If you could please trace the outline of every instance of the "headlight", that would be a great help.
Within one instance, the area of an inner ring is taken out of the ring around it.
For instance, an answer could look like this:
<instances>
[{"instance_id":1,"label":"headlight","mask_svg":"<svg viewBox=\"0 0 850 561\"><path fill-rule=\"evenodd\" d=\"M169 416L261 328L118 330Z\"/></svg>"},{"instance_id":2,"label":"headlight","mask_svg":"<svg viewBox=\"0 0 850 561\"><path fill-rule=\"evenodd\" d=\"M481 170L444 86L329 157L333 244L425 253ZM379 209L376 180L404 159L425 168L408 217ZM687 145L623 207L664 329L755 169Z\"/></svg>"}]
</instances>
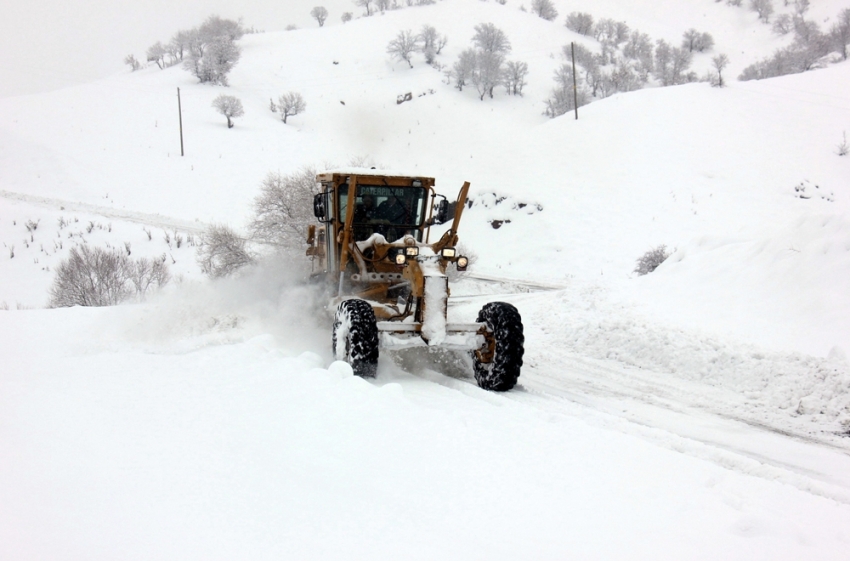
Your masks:
<instances>
[{"instance_id":1,"label":"headlight","mask_svg":"<svg viewBox=\"0 0 850 561\"><path fill-rule=\"evenodd\" d=\"M405 248L405 254L408 258L413 257L415 257L419 255L419 248L415 246L408 246L406 247Z\"/></svg>"},{"instance_id":2,"label":"headlight","mask_svg":"<svg viewBox=\"0 0 850 561\"><path fill-rule=\"evenodd\" d=\"M466 270L468 266L468 258L464 256L461 256L457 258L456 263L457 270L462 271Z\"/></svg>"},{"instance_id":3,"label":"headlight","mask_svg":"<svg viewBox=\"0 0 850 561\"><path fill-rule=\"evenodd\" d=\"M443 249L442 248L441 253L442 257L447 258L454 258L456 255L456 249L454 248L448 247Z\"/></svg>"},{"instance_id":4,"label":"headlight","mask_svg":"<svg viewBox=\"0 0 850 561\"><path fill-rule=\"evenodd\" d=\"M405 265L407 259L406 258L405 254L401 253L397 253L395 257L395 263L398 265Z\"/></svg>"}]
</instances>

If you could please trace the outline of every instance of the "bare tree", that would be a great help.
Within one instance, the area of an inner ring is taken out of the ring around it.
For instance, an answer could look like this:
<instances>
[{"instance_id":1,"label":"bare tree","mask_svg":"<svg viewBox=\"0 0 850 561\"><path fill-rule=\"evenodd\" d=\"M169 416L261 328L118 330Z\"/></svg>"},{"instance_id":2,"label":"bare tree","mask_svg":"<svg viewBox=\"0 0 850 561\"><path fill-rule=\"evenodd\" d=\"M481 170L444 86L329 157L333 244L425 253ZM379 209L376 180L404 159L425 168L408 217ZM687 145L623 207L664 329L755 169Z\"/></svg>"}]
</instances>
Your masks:
<instances>
[{"instance_id":1,"label":"bare tree","mask_svg":"<svg viewBox=\"0 0 850 561\"><path fill-rule=\"evenodd\" d=\"M471 77L471 81L475 85L481 101L487 94L492 100L494 87L502 81L502 66L504 62L504 56L500 53L484 51L479 51L476 58L477 64L474 72Z\"/></svg>"},{"instance_id":2,"label":"bare tree","mask_svg":"<svg viewBox=\"0 0 850 561\"><path fill-rule=\"evenodd\" d=\"M627 58L637 61L636 71L643 82L647 81L654 68L654 50L651 39L648 35L635 30L631 33L629 38L623 47L623 55Z\"/></svg>"},{"instance_id":3,"label":"bare tree","mask_svg":"<svg viewBox=\"0 0 850 561\"><path fill-rule=\"evenodd\" d=\"M565 26L566 25L567 28L582 35L591 35L594 27L594 19L589 13L573 12L568 15Z\"/></svg>"},{"instance_id":4,"label":"bare tree","mask_svg":"<svg viewBox=\"0 0 850 561\"><path fill-rule=\"evenodd\" d=\"M693 80L691 74L686 74L692 62L692 53L684 49L674 47L671 49L672 59L672 63L670 69L670 85L676 85L689 82Z\"/></svg>"},{"instance_id":5,"label":"bare tree","mask_svg":"<svg viewBox=\"0 0 850 561\"><path fill-rule=\"evenodd\" d=\"M835 23L831 29L830 34L835 50L841 55L844 60L848 60L848 44L850 44L850 8L846 8L840 12Z\"/></svg>"},{"instance_id":6,"label":"bare tree","mask_svg":"<svg viewBox=\"0 0 850 561\"><path fill-rule=\"evenodd\" d=\"M222 18L216 15L212 15L198 28L198 32L204 42L209 42L221 37L226 37L231 41L235 41L239 39L244 35L245 31L242 25L241 19L238 21Z\"/></svg>"},{"instance_id":7,"label":"bare tree","mask_svg":"<svg viewBox=\"0 0 850 561\"><path fill-rule=\"evenodd\" d=\"M628 40L630 31L629 26L623 22L619 22L609 18L602 19L594 26L593 33L596 39L602 43L617 46L621 43Z\"/></svg>"},{"instance_id":8,"label":"bare tree","mask_svg":"<svg viewBox=\"0 0 850 561\"><path fill-rule=\"evenodd\" d=\"M133 54L128 54L124 59L124 63L131 67L131 71L135 72L141 68L141 64L138 61Z\"/></svg>"},{"instance_id":9,"label":"bare tree","mask_svg":"<svg viewBox=\"0 0 850 561\"><path fill-rule=\"evenodd\" d=\"M316 19L320 27L323 27L324 23L328 16L328 11L325 7L321 6L317 6L311 9L310 16Z\"/></svg>"},{"instance_id":10,"label":"bare tree","mask_svg":"<svg viewBox=\"0 0 850 561\"><path fill-rule=\"evenodd\" d=\"M695 46L698 52L704 52L712 49L714 45L714 40L712 36L707 32L703 32L700 36Z\"/></svg>"},{"instance_id":11,"label":"bare tree","mask_svg":"<svg viewBox=\"0 0 850 561\"><path fill-rule=\"evenodd\" d=\"M792 30L794 26L792 17L788 14L780 14L774 21L772 28L773 32L779 35L784 35L788 33Z\"/></svg>"},{"instance_id":12,"label":"bare tree","mask_svg":"<svg viewBox=\"0 0 850 561\"><path fill-rule=\"evenodd\" d=\"M260 194L254 199L254 218L250 226L252 238L262 243L283 247L300 247L306 238L307 227L314 222L313 209L313 196L318 191L315 178L317 172L309 166L295 173L284 176L277 172L269 173L262 183Z\"/></svg>"},{"instance_id":13,"label":"bare tree","mask_svg":"<svg viewBox=\"0 0 850 561\"><path fill-rule=\"evenodd\" d=\"M209 83L227 85L227 75L232 68L239 60L241 53L239 47L234 43L245 33L240 22L221 18L217 16L210 16L200 27L189 31L185 37L187 54L183 62L185 68L197 77L201 83Z\"/></svg>"},{"instance_id":14,"label":"bare tree","mask_svg":"<svg viewBox=\"0 0 850 561\"><path fill-rule=\"evenodd\" d=\"M655 77L665 86L670 85L671 79L670 69L672 58L671 46L663 39L659 39L656 43L655 51L654 70Z\"/></svg>"},{"instance_id":15,"label":"bare tree","mask_svg":"<svg viewBox=\"0 0 850 561\"><path fill-rule=\"evenodd\" d=\"M306 110L306 103L300 93L294 92L287 92L279 97L277 107L280 111L282 120L286 125L288 116L293 116L302 113Z\"/></svg>"},{"instance_id":16,"label":"bare tree","mask_svg":"<svg viewBox=\"0 0 850 561\"><path fill-rule=\"evenodd\" d=\"M771 0L749 0L749 5L751 10L757 12L759 19L760 20L765 23L769 23L770 18L774 11L774 7Z\"/></svg>"},{"instance_id":17,"label":"bare tree","mask_svg":"<svg viewBox=\"0 0 850 561\"><path fill-rule=\"evenodd\" d=\"M723 54L719 54L712 59L713 65L717 73L716 86L722 88L725 84L722 76L722 72L728 64L729 62L727 55Z\"/></svg>"},{"instance_id":18,"label":"bare tree","mask_svg":"<svg viewBox=\"0 0 850 561\"><path fill-rule=\"evenodd\" d=\"M531 5L531 10L540 17L546 20L551 21L557 18L558 13L551 0L532 0Z\"/></svg>"},{"instance_id":19,"label":"bare tree","mask_svg":"<svg viewBox=\"0 0 850 561\"><path fill-rule=\"evenodd\" d=\"M473 49L467 49L460 53L458 60L454 64L449 74L449 78L454 80L456 87L460 92L470 79L475 71L477 64L477 52Z\"/></svg>"},{"instance_id":20,"label":"bare tree","mask_svg":"<svg viewBox=\"0 0 850 561\"><path fill-rule=\"evenodd\" d=\"M427 63L431 64L435 58L440 53L447 43L447 36L440 36L435 27L428 25L424 25L416 38L420 50L425 57Z\"/></svg>"},{"instance_id":21,"label":"bare tree","mask_svg":"<svg viewBox=\"0 0 850 561\"><path fill-rule=\"evenodd\" d=\"M575 109L576 105L576 96L579 107L585 105L588 101L588 94L586 89L582 85L580 80L576 76L576 81L578 85L576 92L574 92L573 85L573 74L571 65L564 64L556 71L555 76L556 87L552 91L549 98L546 101L546 109L544 114L552 118L562 115Z\"/></svg>"},{"instance_id":22,"label":"bare tree","mask_svg":"<svg viewBox=\"0 0 850 561\"><path fill-rule=\"evenodd\" d=\"M474 26L475 34L471 40L481 52L503 55L507 55L511 50L511 46L506 34L491 23L485 23Z\"/></svg>"},{"instance_id":23,"label":"bare tree","mask_svg":"<svg viewBox=\"0 0 850 561\"><path fill-rule=\"evenodd\" d=\"M232 229L225 225L215 224L208 227L200 237L200 243L197 247L197 260L203 272L212 278L216 278L228 276L241 268L254 262L254 258L247 248L245 239L238 236Z\"/></svg>"},{"instance_id":24,"label":"bare tree","mask_svg":"<svg viewBox=\"0 0 850 561\"><path fill-rule=\"evenodd\" d=\"M692 80L693 76L686 73L692 61L692 53L682 48L672 47L663 40L658 40L656 44L655 55L655 63L654 74L663 86L675 85L685 83Z\"/></svg>"},{"instance_id":25,"label":"bare tree","mask_svg":"<svg viewBox=\"0 0 850 561\"><path fill-rule=\"evenodd\" d=\"M188 49L191 36L190 31L181 30L176 33L169 42L167 48L169 53L175 61L182 61L185 53Z\"/></svg>"},{"instance_id":26,"label":"bare tree","mask_svg":"<svg viewBox=\"0 0 850 561\"><path fill-rule=\"evenodd\" d=\"M411 60L412 55L417 49L417 39L411 30L404 30L399 32L395 38L391 40L387 47L387 53L393 57L407 62L412 69L413 67Z\"/></svg>"},{"instance_id":27,"label":"bare tree","mask_svg":"<svg viewBox=\"0 0 850 561\"><path fill-rule=\"evenodd\" d=\"M354 0L355 5L363 7L366 9L366 14L367 16L371 16L371 5L373 4L374 0Z\"/></svg>"},{"instance_id":28,"label":"bare tree","mask_svg":"<svg viewBox=\"0 0 850 561\"><path fill-rule=\"evenodd\" d=\"M510 61L506 63L503 75L503 83L508 91L509 95L522 95L522 89L526 84L525 79L528 73L528 67L527 63L515 61Z\"/></svg>"},{"instance_id":29,"label":"bare tree","mask_svg":"<svg viewBox=\"0 0 850 561\"><path fill-rule=\"evenodd\" d=\"M146 55L147 61L156 63L160 69L165 69L165 56L167 55L167 51L160 41L159 41L147 49Z\"/></svg>"},{"instance_id":30,"label":"bare tree","mask_svg":"<svg viewBox=\"0 0 850 561\"><path fill-rule=\"evenodd\" d=\"M389 9L390 9L391 5L391 0L374 0L376 7L380 12L384 12Z\"/></svg>"},{"instance_id":31,"label":"bare tree","mask_svg":"<svg viewBox=\"0 0 850 561\"><path fill-rule=\"evenodd\" d=\"M196 43L196 47L184 61L184 66L198 78L201 83L208 83L224 85L228 85L227 75L240 58L241 54L238 46L231 40L225 36L221 36L209 42Z\"/></svg>"},{"instance_id":32,"label":"bare tree","mask_svg":"<svg viewBox=\"0 0 850 561\"><path fill-rule=\"evenodd\" d=\"M682 48L686 49L690 52L696 51L703 52L712 48L714 43L713 37L707 33L700 33L695 29L691 28L683 34Z\"/></svg>"},{"instance_id":33,"label":"bare tree","mask_svg":"<svg viewBox=\"0 0 850 561\"><path fill-rule=\"evenodd\" d=\"M240 117L244 115L243 107L240 100L236 97L222 94L217 97L213 100L212 105L217 111L226 117L228 129L234 127L232 120L233 118Z\"/></svg>"}]
</instances>

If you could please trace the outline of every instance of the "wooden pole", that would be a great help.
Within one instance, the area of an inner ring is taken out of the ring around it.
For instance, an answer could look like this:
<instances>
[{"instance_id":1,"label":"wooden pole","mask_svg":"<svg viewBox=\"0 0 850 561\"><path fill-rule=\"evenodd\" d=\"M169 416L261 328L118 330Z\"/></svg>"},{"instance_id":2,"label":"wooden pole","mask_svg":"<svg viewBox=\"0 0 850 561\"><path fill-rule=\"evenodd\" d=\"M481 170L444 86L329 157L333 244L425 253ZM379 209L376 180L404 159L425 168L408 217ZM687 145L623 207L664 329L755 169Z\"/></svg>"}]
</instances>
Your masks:
<instances>
[{"instance_id":1,"label":"wooden pole","mask_svg":"<svg viewBox=\"0 0 850 561\"><path fill-rule=\"evenodd\" d=\"M575 119L578 120L578 113L577 92L576 69L575 59L575 55L574 42L571 42L572 69L573 78L574 96L575 115Z\"/></svg>"},{"instance_id":2,"label":"wooden pole","mask_svg":"<svg viewBox=\"0 0 850 561\"><path fill-rule=\"evenodd\" d=\"M178 86L177 91L178 103L179 123L180 135L181 153L181 157L185 156L184 155L183 131L182 120L182 110L180 93L180 89Z\"/></svg>"}]
</instances>

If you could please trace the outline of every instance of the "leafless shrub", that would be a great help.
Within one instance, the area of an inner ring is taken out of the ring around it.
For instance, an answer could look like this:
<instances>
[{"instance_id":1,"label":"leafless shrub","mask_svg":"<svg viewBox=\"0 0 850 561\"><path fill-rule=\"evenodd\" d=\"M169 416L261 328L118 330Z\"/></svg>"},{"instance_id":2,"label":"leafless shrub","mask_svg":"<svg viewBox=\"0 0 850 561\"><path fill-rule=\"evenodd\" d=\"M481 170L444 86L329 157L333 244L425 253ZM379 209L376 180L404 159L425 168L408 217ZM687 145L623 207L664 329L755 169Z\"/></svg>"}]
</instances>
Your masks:
<instances>
[{"instance_id":1,"label":"leafless shrub","mask_svg":"<svg viewBox=\"0 0 850 561\"><path fill-rule=\"evenodd\" d=\"M203 272L212 278L216 278L228 276L241 268L254 262L254 258L246 247L246 240L238 236L232 229L225 225L214 225L208 227L206 231L201 235L201 241L197 249L197 260Z\"/></svg>"},{"instance_id":2,"label":"leafless shrub","mask_svg":"<svg viewBox=\"0 0 850 561\"><path fill-rule=\"evenodd\" d=\"M582 35L589 35L592 33L594 25L594 19L589 13L573 12L568 15L566 22L566 27L571 30Z\"/></svg>"},{"instance_id":3,"label":"leafless shrub","mask_svg":"<svg viewBox=\"0 0 850 561\"><path fill-rule=\"evenodd\" d=\"M158 259L148 258L141 258L130 263L127 270L129 278L134 287L139 298L144 299L149 289L153 286L161 287L165 285L170 281L171 277L167 264Z\"/></svg>"},{"instance_id":4,"label":"leafless shrub","mask_svg":"<svg viewBox=\"0 0 850 561\"><path fill-rule=\"evenodd\" d=\"M128 54L124 59L124 63L131 67L131 71L135 71L140 69L141 65L138 61L133 54Z\"/></svg>"},{"instance_id":5,"label":"leafless shrub","mask_svg":"<svg viewBox=\"0 0 850 561\"><path fill-rule=\"evenodd\" d=\"M129 262L126 257L117 252L82 245L71 249L68 258L57 267L54 283L50 290L49 307L90 306L107 306L117 304L131 296L132 291L127 282Z\"/></svg>"},{"instance_id":6,"label":"leafless shrub","mask_svg":"<svg viewBox=\"0 0 850 561\"><path fill-rule=\"evenodd\" d=\"M551 21L557 18L558 12L551 0L532 0L531 5L531 9L533 13L546 20Z\"/></svg>"},{"instance_id":7,"label":"leafless shrub","mask_svg":"<svg viewBox=\"0 0 850 561\"><path fill-rule=\"evenodd\" d=\"M844 131L843 136L843 141L837 147L837 154L840 156L846 156L850 151L850 145L849 147L846 135L846 131Z\"/></svg>"},{"instance_id":8,"label":"leafless shrub","mask_svg":"<svg viewBox=\"0 0 850 561\"><path fill-rule=\"evenodd\" d=\"M134 295L143 298L152 285L164 286L171 278L166 264L152 259L143 259L134 260L129 258L129 244L124 243L128 256L115 249L91 248L87 244L72 248L69 255L56 269L56 277L50 291L49 307L90 306L106 306L118 304Z\"/></svg>"},{"instance_id":9,"label":"leafless shrub","mask_svg":"<svg viewBox=\"0 0 850 561\"><path fill-rule=\"evenodd\" d=\"M647 252L637 260L634 272L641 276L645 275L652 272L671 255L667 250L666 245L661 245Z\"/></svg>"}]
</instances>

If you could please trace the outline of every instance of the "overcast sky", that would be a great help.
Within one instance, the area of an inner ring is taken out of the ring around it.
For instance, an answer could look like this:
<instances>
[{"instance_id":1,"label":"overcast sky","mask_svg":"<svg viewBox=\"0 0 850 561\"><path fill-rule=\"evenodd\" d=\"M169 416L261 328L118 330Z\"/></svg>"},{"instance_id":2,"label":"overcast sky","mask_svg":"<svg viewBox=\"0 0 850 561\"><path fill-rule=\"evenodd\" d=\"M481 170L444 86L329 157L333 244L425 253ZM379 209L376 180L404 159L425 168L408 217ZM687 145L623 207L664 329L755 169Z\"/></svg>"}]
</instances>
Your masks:
<instances>
[{"instance_id":1,"label":"overcast sky","mask_svg":"<svg viewBox=\"0 0 850 561\"><path fill-rule=\"evenodd\" d=\"M158 40L167 41L177 30L196 26L213 13L232 19L243 17L245 25L268 31L280 30L291 24L306 27L318 25L309 16L310 9L317 5L326 6L330 13L327 25L339 24L342 11L359 12L352 0L41 0L0 0L0 97L46 91L107 76L124 69L123 58L130 53L143 60L146 48Z\"/></svg>"}]
</instances>

